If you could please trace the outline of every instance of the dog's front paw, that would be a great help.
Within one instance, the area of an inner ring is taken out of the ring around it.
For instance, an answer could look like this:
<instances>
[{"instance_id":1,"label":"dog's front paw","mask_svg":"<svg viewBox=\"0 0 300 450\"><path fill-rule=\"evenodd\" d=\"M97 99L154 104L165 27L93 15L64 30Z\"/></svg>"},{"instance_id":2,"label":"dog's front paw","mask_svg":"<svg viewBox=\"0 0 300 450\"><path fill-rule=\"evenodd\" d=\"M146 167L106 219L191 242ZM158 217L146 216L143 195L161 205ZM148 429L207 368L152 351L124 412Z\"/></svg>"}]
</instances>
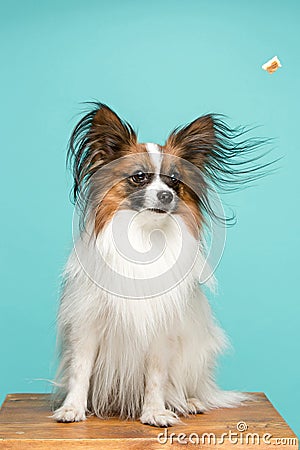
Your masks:
<instances>
[{"instance_id":1,"label":"dog's front paw","mask_svg":"<svg viewBox=\"0 0 300 450\"><path fill-rule=\"evenodd\" d=\"M160 410L154 409L146 409L140 418L140 421L144 424L146 424L159 427L165 427L172 426L180 422L180 420L178 416L173 412L169 410L165 409Z\"/></svg>"},{"instance_id":2,"label":"dog's front paw","mask_svg":"<svg viewBox=\"0 0 300 450\"><path fill-rule=\"evenodd\" d=\"M86 419L85 410L81 408L76 407L73 405L62 405L60 408L55 411L52 417L58 422L77 422L82 421Z\"/></svg>"},{"instance_id":3,"label":"dog's front paw","mask_svg":"<svg viewBox=\"0 0 300 450\"><path fill-rule=\"evenodd\" d=\"M189 398L187 399L188 413L191 414L200 414L204 412L206 408L205 407L199 399L195 398Z\"/></svg>"}]
</instances>

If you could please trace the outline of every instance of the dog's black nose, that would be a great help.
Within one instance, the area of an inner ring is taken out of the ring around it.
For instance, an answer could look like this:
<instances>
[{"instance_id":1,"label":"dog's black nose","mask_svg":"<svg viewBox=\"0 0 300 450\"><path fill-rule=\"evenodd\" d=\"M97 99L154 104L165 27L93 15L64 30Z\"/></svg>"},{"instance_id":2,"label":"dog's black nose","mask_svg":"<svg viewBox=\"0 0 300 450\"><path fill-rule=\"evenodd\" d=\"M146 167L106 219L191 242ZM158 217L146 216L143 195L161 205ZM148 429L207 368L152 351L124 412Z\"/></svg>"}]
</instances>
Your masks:
<instances>
[{"instance_id":1,"label":"dog's black nose","mask_svg":"<svg viewBox=\"0 0 300 450\"><path fill-rule=\"evenodd\" d=\"M168 191L162 191L164 190L157 192L157 196L161 203L165 204L169 204L173 200L173 196L172 192Z\"/></svg>"}]
</instances>

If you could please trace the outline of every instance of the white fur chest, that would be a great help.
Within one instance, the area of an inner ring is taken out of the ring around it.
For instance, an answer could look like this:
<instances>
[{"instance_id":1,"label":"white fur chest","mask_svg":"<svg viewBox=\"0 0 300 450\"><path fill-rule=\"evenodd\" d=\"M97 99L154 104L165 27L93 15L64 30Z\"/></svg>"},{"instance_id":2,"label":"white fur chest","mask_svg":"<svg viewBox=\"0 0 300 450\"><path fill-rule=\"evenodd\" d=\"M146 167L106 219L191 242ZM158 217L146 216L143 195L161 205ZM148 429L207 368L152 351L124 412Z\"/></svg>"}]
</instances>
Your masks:
<instances>
[{"instance_id":1,"label":"white fur chest","mask_svg":"<svg viewBox=\"0 0 300 450\"><path fill-rule=\"evenodd\" d=\"M183 221L178 217L156 214L148 212L137 214L128 210L118 212L94 242L84 235L77 243L75 247L77 257L82 267L93 282L103 291L112 296L130 299L140 299L160 297L167 294L175 289L183 289L185 285L190 284L192 279L199 277L199 265L200 259L199 244L188 231Z\"/></svg>"}]
</instances>

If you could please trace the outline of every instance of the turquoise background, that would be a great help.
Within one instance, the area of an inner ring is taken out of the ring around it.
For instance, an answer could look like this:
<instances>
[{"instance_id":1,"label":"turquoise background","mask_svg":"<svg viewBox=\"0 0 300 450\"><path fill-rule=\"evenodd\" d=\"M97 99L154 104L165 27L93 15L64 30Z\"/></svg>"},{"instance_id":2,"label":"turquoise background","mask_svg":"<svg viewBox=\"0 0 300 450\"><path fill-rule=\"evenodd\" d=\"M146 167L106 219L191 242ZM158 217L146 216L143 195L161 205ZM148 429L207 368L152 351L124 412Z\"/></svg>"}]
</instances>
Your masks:
<instances>
[{"instance_id":1,"label":"turquoise background","mask_svg":"<svg viewBox=\"0 0 300 450\"><path fill-rule=\"evenodd\" d=\"M65 151L68 138L82 108L80 102L97 99L107 103L140 130L140 140L162 142L171 128L207 112L220 112L229 116L233 124L263 125L257 131L258 135L275 137L274 157L284 155L277 173L256 183L255 187L227 196L226 201L237 211L238 223L228 231L225 253L217 272L220 287L218 296L212 300L216 314L231 339L234 349L222 358L217 379L223 387L253 391L264 391L293 429L299 433L299 270L299 174L300 160L299 137L300 3L296 1L131 1L64 1L2 0L0 4L1 88L0 128L1 144L1 303L0 320L1 364L0 379L1 401L7 392L29 392L50 391L47 383L37 378L53 378L55 366L55 320L60 273L71 246L72 207L68 197L71 180L65 169ZM281 59L283 67L271 76L263 71L260 65L275 55Z\"/></svg>"}]
</instances>

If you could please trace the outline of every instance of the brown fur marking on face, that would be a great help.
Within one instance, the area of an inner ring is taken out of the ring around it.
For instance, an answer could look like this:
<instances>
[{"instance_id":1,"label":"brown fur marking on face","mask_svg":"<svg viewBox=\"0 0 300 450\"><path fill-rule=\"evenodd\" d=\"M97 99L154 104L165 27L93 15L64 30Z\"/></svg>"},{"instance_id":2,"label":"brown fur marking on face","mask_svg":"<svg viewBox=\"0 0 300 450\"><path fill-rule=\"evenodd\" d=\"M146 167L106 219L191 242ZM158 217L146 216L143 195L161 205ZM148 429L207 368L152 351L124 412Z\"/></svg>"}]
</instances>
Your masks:
<instances>
[{"instance_id":1,"label":"brown fur marking on face","mask_svg":"<svg viewBox=\"0 0 300 450\"><path fill-rule=\"evenodd\" d=\"M198 240L202 226L203 222L203 218L200 210L198 200L195 196L190 190L185 187L183 187L182 191L179 195L180 199L176 213L181 215L188 228L194 237Z\"/></svg>"},{"instance_id":2,"label":"brown fur marking on face","mask_svg":"<svg viewBox=\"0 0 300 450\"><path fill-rule=\"evenodd\" d=\"M116 212L120 207L120 202L125 199L124 196L125 191L124 186L127 180L123 180L118 183L112 188L109 190L97 208L95 216L94 230L96 237L101 232L104 227L112 218Z\"/></svg>"},{"instance_id":3,"label":"brown fur marking on face","mask_svg":"<svg viewBox=\"0 0 300 450\"><path fill-rule=\"evenodd\" d=\"M167 149L163 146L164 155L161 167L161 173L165 176L172 176L172 174L178 175L180 181L178 185L174 188L179 199L178 205L176 210L176 214L180 214L192 234L196 238L198 238L203 222L203 217L199 205L199 197L201 194L201 187L200 189L201 178L199 175L199 169L188 162L184 159L172 154L171 148Z\"/></svg>"},{"instance_id":4,"label":"brown fur marking on face","mask_svg":"<svg viewBox=\"0 0 300 450\"><path fill-rule=\"evenodd\" d=\"M147 173L151 173L155 170L146 148L145 144L138 144L138 143L123 150L124 156L117 159L106 167L104 166L99 175L99 183L97 183L97 175L92 183L94 192L92 196L96 211L95 218L95 224L94 228L96 237L108 222L112 219L113 215L119 210L130 208L129 195L138 189L129 185L127 178L133 174L139 169ZM104 188L107 192L102 192Z\"/></svg>"}]
</instances>

